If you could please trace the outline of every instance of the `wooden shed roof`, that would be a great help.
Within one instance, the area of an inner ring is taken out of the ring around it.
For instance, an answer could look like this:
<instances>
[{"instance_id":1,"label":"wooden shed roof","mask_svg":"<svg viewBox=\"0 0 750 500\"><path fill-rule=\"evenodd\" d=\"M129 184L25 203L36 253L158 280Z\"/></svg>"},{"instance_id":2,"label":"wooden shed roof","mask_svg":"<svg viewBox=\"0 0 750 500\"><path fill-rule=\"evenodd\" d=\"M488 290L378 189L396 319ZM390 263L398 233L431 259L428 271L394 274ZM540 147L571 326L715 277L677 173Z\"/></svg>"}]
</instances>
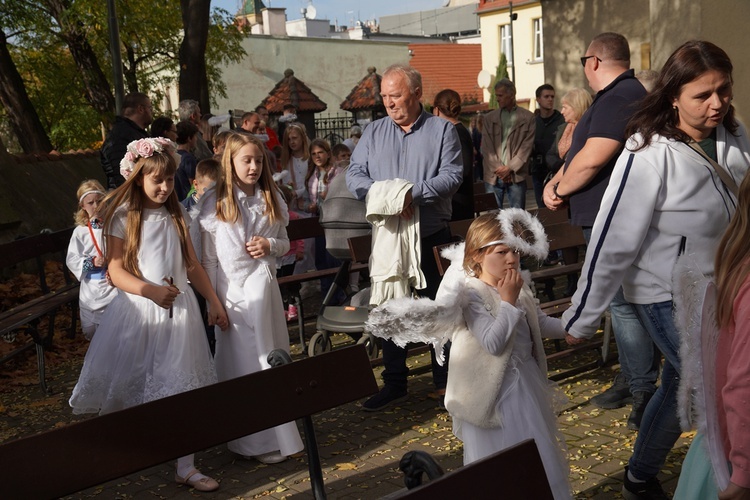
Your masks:
<instances>
[{"instance_id":1,"label":"wooden shed roof","mask_svg":"<svg viewBox=\"0 0 750 500\"><path fill-rule=\"evenodd\" d=\"M327 104L319 99L304 82L295 77L293 69L287 69L284 73L284 78L278 82L261 104L265 106L271 114L282 114L284 104L291 104L295 106L298 112L321 112L327 109Z\"/></svg>"},{"instance_id":2,"label":"wooden shed roof","mask_svg":"<svg viewBox=\"0 0 750 500\"><path fill-rule=\"evenodd\" d=\"M383 102L380 93L380 88L382 77L376 73L376 67L368 67L368 73L352 90L340 105L341 110L350 111L370 110L378 108L383 108Z\"/></svg>"}]
</instances>

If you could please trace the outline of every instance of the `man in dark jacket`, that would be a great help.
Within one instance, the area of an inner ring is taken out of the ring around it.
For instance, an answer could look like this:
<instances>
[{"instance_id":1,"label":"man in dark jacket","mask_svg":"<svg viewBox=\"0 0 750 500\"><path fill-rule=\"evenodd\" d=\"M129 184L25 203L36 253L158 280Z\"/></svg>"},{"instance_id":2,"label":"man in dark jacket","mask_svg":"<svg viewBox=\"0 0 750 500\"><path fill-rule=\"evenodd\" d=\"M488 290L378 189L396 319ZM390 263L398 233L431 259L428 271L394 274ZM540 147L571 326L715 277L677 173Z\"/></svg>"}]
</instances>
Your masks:
<instances>
[{"instance_id":1,"label":"man in dark jacket","mask_svg":"<svg viewBox=\"0 0 750 500\"><path fill-rule=\"evenodd\" d=\"M120 172L120 163L125 155L127 146L132 141L148 137L148 133L145 129L150 125L153 119L153 110L151 102L148 96L142 93L130 93L125 96L122 106L122 116L116 117L114 125L110 131L100 151L101 163L107 179L107 188L116 188L124 183L124 179Z\"/></svg>"},{"instance_id":2,"label":"man in dark jacket","mask_svg":"<svg viewBox=\"0 0 750 500\"><path fill-rule=\"evenodd\" d=\"M553 86L549 84L542 84L536 91L537 110L535 112L536 124L532 165L531 172L536 200L538 207L544 207L543 197L544 181L550 171L545 157L555 139L555 135L558 127L565 122L562 114L554 108L555 98L555 91Z\"/></svg>"}]
</instances>

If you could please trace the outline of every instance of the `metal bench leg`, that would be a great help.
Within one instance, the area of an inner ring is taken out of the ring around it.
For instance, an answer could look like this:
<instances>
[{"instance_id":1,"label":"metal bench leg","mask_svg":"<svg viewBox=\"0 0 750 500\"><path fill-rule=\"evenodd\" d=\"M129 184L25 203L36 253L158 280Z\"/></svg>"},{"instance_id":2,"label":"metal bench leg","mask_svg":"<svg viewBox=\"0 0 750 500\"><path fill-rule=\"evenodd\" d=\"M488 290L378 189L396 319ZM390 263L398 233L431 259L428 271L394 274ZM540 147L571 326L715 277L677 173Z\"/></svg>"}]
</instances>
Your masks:
<instances>
[{"instance_id":1,"label":"metal bench leg","mask_svg":"<svg viewBox=\"0 0 750 500\"><path fill-rule=\"evenodd\" d=\"M297 306L298 315L297 322L298 320L299 339L301 351L304 353L306 350L304 322L304 313L303 302L300 295L297 295L295 298L296 308Z\"/></svg>"},{"instance_id":2,"label":"metal bench leg","mask_svg":"<svg viewBox=\"0 0 750 500\"><path fill-rule=\"evenodd\" d=\"M316 500L325 500L326 497L318 448L311 416L307 416L302 418L303 427L305 436L306 450L308 457L308 465L313 495ZM287 352L281 349L275 349L268 355L267 362L273 367L284 365L292 362L291 358Z\"/></svg>"},{"instance_id":3,"label":"metal bench leg","mask_svg":"<svg viewBox=\"0 0 750 500\"><path fill-rule=\"evenodd\" d=\"M37 358L38 371L40 387L45 394L50 394L45 378L45 367L44 350L44 346L39 343L35 343Z\"/></svg>"}]
</instances>

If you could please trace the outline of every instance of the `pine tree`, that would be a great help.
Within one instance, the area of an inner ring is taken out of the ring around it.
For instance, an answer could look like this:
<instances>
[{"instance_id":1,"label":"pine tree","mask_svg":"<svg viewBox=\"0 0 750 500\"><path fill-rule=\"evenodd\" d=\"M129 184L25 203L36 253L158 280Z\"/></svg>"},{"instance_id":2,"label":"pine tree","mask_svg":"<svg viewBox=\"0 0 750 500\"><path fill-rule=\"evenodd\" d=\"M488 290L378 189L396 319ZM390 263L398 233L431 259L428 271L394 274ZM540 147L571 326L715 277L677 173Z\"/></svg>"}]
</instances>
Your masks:
<instances>
[{"instance_id":1,"label":"pine tree","mask_svg":"<svg viewBox=\"0 0 750 500\"><path fill-rule=\"evenodd\" d=\"M492 80L489 88L490 92L490 100L488 105L489 109L496 109L498 106L494 91L495 83L505 78L510 78L507 69L507 59L504 53L501 52L498 65L496 69L496 73Z\"/></svg>"}]
</instances>

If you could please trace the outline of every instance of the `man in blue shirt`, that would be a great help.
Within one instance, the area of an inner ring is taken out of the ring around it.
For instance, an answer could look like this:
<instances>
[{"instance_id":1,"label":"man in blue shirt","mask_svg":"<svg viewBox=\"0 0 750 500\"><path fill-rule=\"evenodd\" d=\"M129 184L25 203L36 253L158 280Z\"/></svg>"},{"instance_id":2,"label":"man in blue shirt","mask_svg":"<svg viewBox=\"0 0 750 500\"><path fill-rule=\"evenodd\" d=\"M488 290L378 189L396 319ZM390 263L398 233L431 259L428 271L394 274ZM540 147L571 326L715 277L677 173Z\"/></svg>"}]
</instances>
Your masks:
<instances>
[{"instance_id":1,"label":"man in blue shirt","mask_svg":"<svg viewBox=\"0 0 750 500\"><path fill-rule=\"evenodd\" d=\"M451 199L462 180L462 165L461 148L457 132L451 123L425 112L420 102L422 91L421 75L408 65L392 65L384 71L381 84L381 94L388 116L372 123L366 128L352 156L347 175L347 187L359 199L364 200L373 182L394 179L404 179L414 184L407 196L400 217L408 219L414 216L414 206L419 206L421 249L421 268L428 286L417 293L434 299L440 282L440 278L432 247L450 241L450 233L447 224L451 216ZM378 411L407 397L407 350L390 341L383 341L384 376L385 388L362 405L365 411ZM436 364L433 351L433 378L439 394L444 394L447 379L447 369Z\"/></svg>"}]
</instances>

